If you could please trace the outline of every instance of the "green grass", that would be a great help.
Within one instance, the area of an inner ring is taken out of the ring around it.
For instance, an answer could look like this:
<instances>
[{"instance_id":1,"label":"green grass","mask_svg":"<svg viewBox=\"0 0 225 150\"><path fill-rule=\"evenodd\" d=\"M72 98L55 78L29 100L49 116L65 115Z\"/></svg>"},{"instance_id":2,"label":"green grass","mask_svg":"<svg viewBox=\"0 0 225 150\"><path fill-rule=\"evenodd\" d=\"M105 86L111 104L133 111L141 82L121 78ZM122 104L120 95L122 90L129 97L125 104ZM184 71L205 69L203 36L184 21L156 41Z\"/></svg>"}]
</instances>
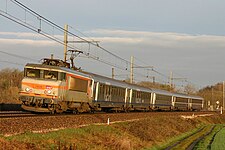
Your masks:
<instances>
[{"instance_id":1,"label":"green grass","mask_svg":"<svg viewBox=\"0 0 225 150\"><path fill-rule=\"evenodd\" d=\"M212 139L214 135L215 134L222 128L223 128L224 125L220 124L216 125L216 126L211 133L202 140L195 146L195 150L201 150L206 149L204 150L209 149L210 149L209 146Z\"/></svg>"},{"instance_id":2,"label":"green grass","mask_svg":"<svg viewBox=\"0 0 225 150\"><path fill-rule=\"evenodd\" d=\"M88 149L92 149L96 150L107 149L150 149L155 150L164 149L169 146L176 142L181 140L190 135L197 132L199 128L206 126L208 127L201 133L203 134L207 132L212 126L211 121L208 121L208 117L205 122L204 118L200 118L200 120L185 120L179 117L172 116L171 118L167 118L158 116L160 117L154 118L152 117L132 122L122 122L109 125L91 125L80 128L70 129L64 129L57 131L46 133L34 133L28 132L18 135L8 137L0 136L0 148L2 141L2 145L9 149L14 149L18 147L21 149ZM192 139L188 138L191 142L198 137L193 136L202 136L198 134L192 136ZM210 141L210 137L208 137L208 141ZM220 134L224 134L224 132Z\"/></svg>"},{"instance_id":3,"label":"green grass","mask_svg":"<svg viewBox=\"0 0 225 150\"><path fill-rule=\"evenodd\" d=\"M216 134L218 135L216 135L212 144L211 147L212 150L224 150L225 148L225 127L218 133Z\"/></svg>"},{"instance_id":4,"label":"green grass","mask_svg":"<svg viewBox=\"0 0 225 150\"><path fill-rule=\"evenodd\" d=\"M152 150L162 150L179 141L187 137L192 134L196 133L201 127L202 129L202 126L199 126L199 127L192 130L188 132L184 133L179 136L177 136L166 141L167 142L161 143L149 149Z\"/></svg>"},{"instance_id":5,"label":"green grass","mask_svg":"<svg viewBox=\"0 0 225 150\"><path fill-rule=\"evenodd\" d=\"M195 134L190 137L189 137L173 148L176 149L185 149L197 139L205 134L209 131L210 131L213 125L207 125L205 128L196 134Z\"/></svg>"},{"instance_id":6,"label":"green grass","mask_svg":"<svg viewBox=\"0 0 225 150\"><path fill-rule=\"evenodd\" d=\"M104 149L104 147L109 146L113 143L109 143L114 139L118 138L122 136L120 131L115 129L110 126L98 126L92 125L94 126L89 126L81 128L75 129L65 129L53 132L46 133L44 134L34 133L28 132L23 134L5 138L6 140L11 141L17 141L21 143L29 143L29 145L35 145L37 149L38 148L43 149L58 149L59 147L64 148L68 148L72 146L78 149ZM107 141L109 145L105 145L102 141Z\"/></svg>"}]
</instances>

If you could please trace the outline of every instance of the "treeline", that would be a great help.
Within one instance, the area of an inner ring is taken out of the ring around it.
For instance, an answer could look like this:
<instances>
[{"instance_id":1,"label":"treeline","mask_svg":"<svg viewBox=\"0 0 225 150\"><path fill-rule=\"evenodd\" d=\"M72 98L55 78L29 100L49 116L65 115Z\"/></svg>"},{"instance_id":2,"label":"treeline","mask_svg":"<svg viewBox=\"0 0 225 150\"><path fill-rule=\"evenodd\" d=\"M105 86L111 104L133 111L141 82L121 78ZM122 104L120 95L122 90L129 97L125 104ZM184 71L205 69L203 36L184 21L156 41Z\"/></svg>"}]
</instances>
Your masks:
<instances>
[{"instance_id":1,"label":"treeline","mask_svg":"<svg viewBox=\"0 0 225 150\"><path fill-rule=\"evenodd\" d=\"M214 110L218 107L221 107L223 104L223 83L217 83L217 84L210 86L205 87L199 90L199 95L203 97L205 101L205 105L207 109ZM217 101L219 102L217 105Z\"/></svg>"},{"instance_id":2,"label":"treeline","mask_svg":"<svg viewBox=\"0 0 225 150\"><path fill-rule=\"evenodd\" d=\"M21 81L23 77L23 72L17 69L13 69L5 68L7 69L0 70L0 103L20 103L19 98L19 90L21 86Z\"/></svg>"}]
</instances>

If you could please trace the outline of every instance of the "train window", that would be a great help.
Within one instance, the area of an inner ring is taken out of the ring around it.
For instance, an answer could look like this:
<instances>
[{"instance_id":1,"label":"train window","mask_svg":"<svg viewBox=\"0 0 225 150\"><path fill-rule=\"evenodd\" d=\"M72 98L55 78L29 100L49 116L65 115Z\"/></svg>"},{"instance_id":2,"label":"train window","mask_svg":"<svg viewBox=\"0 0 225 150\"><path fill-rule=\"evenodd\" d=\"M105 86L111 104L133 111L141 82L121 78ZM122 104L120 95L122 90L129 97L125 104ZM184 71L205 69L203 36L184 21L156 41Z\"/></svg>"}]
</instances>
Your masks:
<instances>
[{"instance_id":1,"label":"train window","mask_svg":"<svg viewBox=\"0 0 225 150\"><path fill-rule=\"evenodd\" d=\"M110 94L111 90L111 87L109 86L108 85L107 94Z\"/></svg>"},{"instance_id":2,"label":"train window","mask_svg":"<svg viewBox=\"0 0 225 150\"><path fill-rule=\"evenodd\" d=\"M170 101L172 98L172 96L159 94L156 94L156 99L159 100Z\"/></svg>"},{"instance_id":3,"label":"train window","mask_svg":"<svg viewBox=\"0 0 225 150\"><path fill-rule=\"evenodd\" d=\"M89 86L91 89L92 85L92 81L91 79Z\"/></svg>"},{"instance_id":4,"label":"train window","mask_svg":"<svg viewBox=\"0 0 225 150\"><path fill-rule=\"evenodd\" d=\"M102 94L102 85L100 83L99 88L99 93Z\"/></svg>"},{"instance_id":5,"label":"train window","mask_svg":"<svg viewBox=\"0 0 225 150\"><path fill-rule=\"evenodd\" d=\"M40 78L40 70L38 69L32 69L28 68L26 69L25 70L25 75L26 77L35 78Z\"/></svg>"},{"instance_id":6,"label":"train window","mask_svg":"<svg viewBox=\"0 0 225 150\"><path fill-rule=\"evenodd\" d=\"M71 77L70 79L69 86L69 90L77 91L82 92L87 92L88 82L88 80L84 80L77 78Z\"/></svg>"},{"instance_id":7,"label":"train window","mask_svg":"<svg viewBox=\"0 0 225 150\"><path fill-rule=\"evenodd\" d=\"M125 89L122 89L122 95L124 98L125 94Z\"/></svg>"},{"instance_id":8,"label":"train window","mask_svg":"<svg viewBox=\"0 0 225 150\"><path fill-rule=\"evenodd\" d=\"M136 96L136 91L133 90L132 95L133 98L137 97Z\"/></svg>"},{"instance_id":9,"label":"train window","mask_svg":"<svg viewBox=\"0 0 225 150\"><path fill-rule=\"evenodd\" d=\"M40 70L40 78L43 79L44 74L44 70Z\"/></svg>"},{"instance_id":10,"label":"train window","mask_svg":"<svg viewBox=\"0 0 225 150\"><path fill-rule=\"evenodd\" d=\"M102 94L103 95L104 94L105 86L106 85L102 85L101 95Z\"/></svg>"},{"instance_id":11,"label":"train window","mask_svg":"<svg viewBox=\"0 0 225 150\"><path fill-rule=\"evenodd\" d=\"M176 102L188 102L188 98L176 97Z\"/></svg>"},{"instance_id":12,"label":"train window","mask_svg":"<svg viewBox=\"0 0 225 150\"><path fill-rule=\"evenodd\" d=\"M59 73L60 79L61 81L65 81L66 79L66 73L61 72Z\"/></svg>"},{"instance_id":13,"label":"train window","mask_svg":"<svg viewBox=\"0 0 225 150\"><path fill-rule=\"evenodd\" d=\"M103 86L104 85L100 84L100 89L99 93L102 94L103 94Z\"/></svg>"},{"instance_id":14,"label":"train window","mask_svg":"<svg viewBox=\"0 0 225 150\"><path fill-rule=\"evenodd\" d=\"M202 102L202 100L198 99L192 99L192 103L197 103L201 104Z\"/></svg>"},{"instance_id":15,"label":"train window","mask_svg":"<svg viewBox=\"0 0 225 150\"><path fill-rule=\"evenodd\" d=\"M102 94L105 94L106 86L104 84L102 87Z\"/></svg>"},{"instance_id":16,"label":"train window","mask_svg":"<svg viewBox=\"0 0 225 150\"><path fill-rule=\"evenodd\" d=\"M141 93L142 92L138 91L137 98L141 98Z\"/></svg>"},{"instance_id":17,"label":"train window","mask_svg":"<svg viewBox=\"0 0 225 150\"><path fill-rule=\"evenodd\" d=\"M50 79L57 80L58 78L58 72L54 71L46 70L44 70L44 79Z\"/></svg>"},{"instance_id":18,"label":"train window","mask_svg":"<svg viewBox=\"0 0 225 150\"><path fill-rule=\"evenodd\" d=\"M115 94L114 90L115 92L113 85L111 90L112 90L111 94L112 92L112 95L116 95Z\"/></svg>"},{"instance_id":19,"label":"train window","mask_svg":"<svg viewBox=\"0 0 225 150\"><path fill-rule=\"evenodd\" d=\"M147 98L146 97L145 93L143 92L142 91L140 97L143 99Z\"/></svg>"}]
</instances>

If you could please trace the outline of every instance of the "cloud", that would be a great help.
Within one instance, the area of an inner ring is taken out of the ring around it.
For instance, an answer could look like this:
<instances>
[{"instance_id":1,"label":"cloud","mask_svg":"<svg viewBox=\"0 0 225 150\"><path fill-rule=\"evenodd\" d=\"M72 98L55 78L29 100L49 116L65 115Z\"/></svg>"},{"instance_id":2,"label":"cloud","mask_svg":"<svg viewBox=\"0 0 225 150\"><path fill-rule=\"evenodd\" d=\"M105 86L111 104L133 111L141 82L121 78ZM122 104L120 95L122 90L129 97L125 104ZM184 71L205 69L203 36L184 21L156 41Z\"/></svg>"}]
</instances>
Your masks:
<instances>
[{"instance_id":1,"label":"cloud","mask_svg":"<svg viewBox=\"0 0 225 150\"><path fill-rule=\"evenodd\" d=\"M225 36L207 35L195 35L178 33L164 32L131 31L121 30L111 30L100 29L85 32L92 39L100 42L99 44L111 52L119 56L128 60L132 56L147 63L148 65L152 65L158 69L162 69L164 74L168 74L169 71L176 71L188 78L192 80L198 81L198 84L205 85L215 83L224 79L224 66L225 62L223 57L225 56ZM63 46L47 38L43 38L39 35L34 33L18 32L0 32L0 46L2 50L18 53L18 50L23 56L34 57L37 59L50 55L51 53L57 56L63 57ZM91 53L108 61L117 61L96 47L91 47L89 50L88 44L86 45L75 43L75 47L80 47L80 49ZM104 72L106 71L100 67L90 67L90 59L88 60L84 60L79 64L86 64L86 70ZM63 35L56 35L54 36L61 38L63 42ZM212 78L211 72L215 72L214 73ZM74 39L70 37L71 40Z\"/></svg>"},{"instance_id":2,"label":"cloud","mask_svg":"<svg viewBox=\"0 0 225 150\"><path fill-rule=\"evenodd\" d=\"M11 46L20 44L19 45L35 46L41 47L50 46L56 46L57 44L56 42L47 40L36 40L20 39L4 39L0 38L0 43L2 46L5 45L9 45Z\"/></svg>"},{"instance_id":3,"label":"cloud","mask_svg":"<svg viewBox=\"0 0 225 150\"><path fill-rule=\"evenodd\" d=\"M178 33L166 32L157 32L137 31L117 30L95 29L97 30L86 31L86 33L94 35L90 38L102 43L109 44L109 43L116 44L129 45L127 44L136 45L140 45L152 47L171 48L195 48L202 49L212 47L221 48L225 48L225 36L205 35L194 35ZM36 33L24 32L0 32L0 41L9 43L13 43L10 40L14 41L17 44L29 44L36 45L43 44L44 46L49 45L54 45L55 42L53 42L45 38L41 35ZM63 35L55 35L53 36L63 41ZM74 39L71 36L70 39ZM10 38L7 37L10 36Z\"/></svg>"},{"instance_id":4,"label":"cloud","mask_svg":"<svg viewBox=\"0 0 225 150\"><path fill-rule=\"evenodd\" d=\"M26 39L33 40L31 39L36 40L40 40L44 41L45 40L49 40L48 38L42 35L37 33L27 32L0 32L0 38L4 39L4 38L8 39L6 38L19 39ZM53 35L49 33L44 33L47 35L58 39L62 41L63 41L64 38L63 35Z\"/></svg>"},{"instance_id":5,"label":"cloud","mask_svg":"<svg viewBox=\"0 0 225 150\"><path fill-rule=\"evenodd\" d=\"M202 48L210 46L211 47L221 47L225 48L225 37L223 36L207 35L194 35L178 33L166 32L156 32L136 31L116 30L96 29L97 30L92 30L86 33L88 33L98 35L97 37L93 37L91 38L97 39L104 42L121 43L126 43L141 44L153 46L164 47L175 47L179 48L184 47L197 47Z\"/></svg>"},{"instance_id":6,"label":"cloud","mask_svg":"<svg viewBox=\"0 0 225 150\"><path fill-rule=\"evenodd\" d=\"M38 38L42 38L44 37L39 34L28 32L0 32L0 36L11 36L15 37L16 35L16 37L31 38L35 37Z\"/></svg>"},{"instance_id":7,"label":"cloud","mask_svg":"<svg viewBox=\"0 0 225 150\"><path fill-rule=\"evenodd\" d=\"M41 47L48 46L57 46L58 43L54 41L47 38L40 34L29 32L0 32L0 43L3 45L8 45L6 44L15 45L21 44L19 45L24 45L39 46L37 47L43 46ZM54 38L56 38L61 41L63 41L63 36L59 35L54 35Z\"/></svg>"}]
</instances>

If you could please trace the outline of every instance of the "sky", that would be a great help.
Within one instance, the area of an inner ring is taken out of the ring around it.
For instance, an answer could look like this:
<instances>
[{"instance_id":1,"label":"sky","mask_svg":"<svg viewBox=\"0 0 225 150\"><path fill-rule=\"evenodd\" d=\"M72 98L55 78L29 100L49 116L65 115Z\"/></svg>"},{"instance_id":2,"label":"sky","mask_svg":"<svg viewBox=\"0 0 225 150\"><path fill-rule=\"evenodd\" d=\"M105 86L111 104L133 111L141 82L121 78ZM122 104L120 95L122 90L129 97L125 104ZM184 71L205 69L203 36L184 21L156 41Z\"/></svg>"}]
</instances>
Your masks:
<instances>
[{"instance_id":1,"label":"sky","mask_svg":"<svg viewBox=\"0 0 225 150\"><path fill-rule=\"evenodd\" d=\"M141 66L152 66L163 75L160 75L145 69L135 69L135 72L151 76L156 76L156 80L163 83L169 81L170 72L173 72L173 78L185 78L188 82L181 80L173 81L179 86L185 85L189 83L193 84L197 88L215 84L224 81L225 71L225 1L221 0L141 0L70 0L63 1L59 0L32 0L18 0L20 2L63 28L66 23L70 26L69 31L101 42L99 44L111 52L127 60L134 56L134 62ZM30 30L19 25L5 18L0 15L0 69L7 68L17 68L22 70L23 66L28 62L33 60L37 61L44 57L49 57L51 53L56 57L63 59L63 46ZM85 70L109 76L111 75L111 67L87 58L81 57L77 57L75 62ZM35 20L21 9L16 7L10 0L0 0L0 10L5 11L23 19L32 24L39 26L38 18ZM103 57L109 60L114 59L91 47L90 50L87 45L78 45L78 47L96 54L96 56ZM58 33L52 28L46 26L45 30L62 39L64 33ZM118 76L124 72L116 68L115 72ZM23 56L21 58L6 54L7 53ZM113 60L115 63L120 64L119 60ZM135 78L138 82L138 74L135 74ZM41 27L44 28L44 22ZM26 59L31 57L31 60Z\"/></svg>"}]
</instances>

